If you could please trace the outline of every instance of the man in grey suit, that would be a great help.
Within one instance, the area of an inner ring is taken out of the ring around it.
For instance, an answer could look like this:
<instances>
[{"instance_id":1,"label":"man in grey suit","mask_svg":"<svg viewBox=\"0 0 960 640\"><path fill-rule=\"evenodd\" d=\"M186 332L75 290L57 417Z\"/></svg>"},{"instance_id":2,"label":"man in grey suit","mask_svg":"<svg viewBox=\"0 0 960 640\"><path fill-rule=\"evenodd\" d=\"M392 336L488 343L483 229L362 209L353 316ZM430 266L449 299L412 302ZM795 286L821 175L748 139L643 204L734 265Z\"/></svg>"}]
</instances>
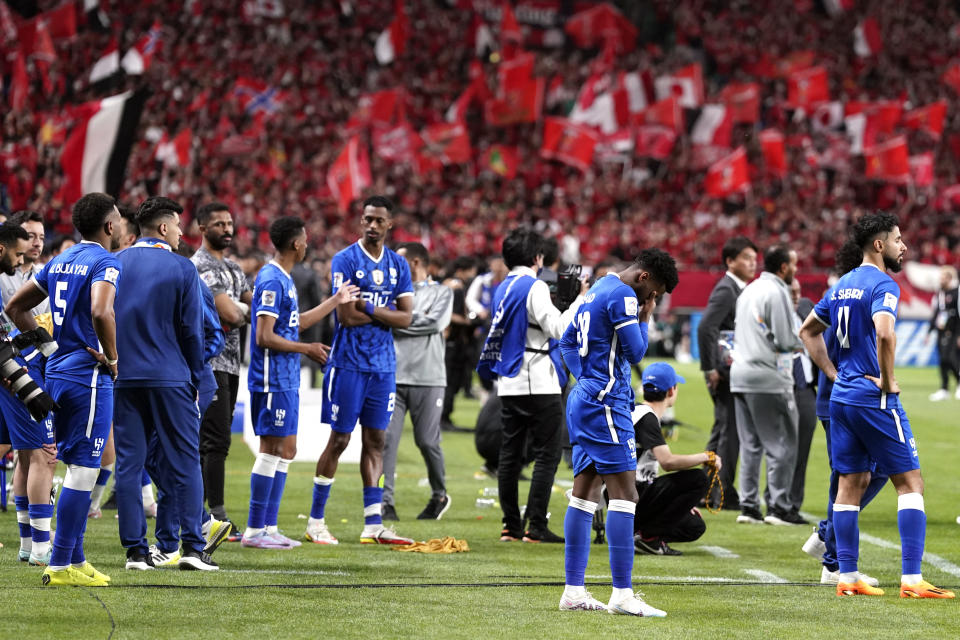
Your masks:
<instances>
[{"instance_id":1,"label":"man in grey suit","mask_svg":"<svg viewBox=\"0 0 960 640\"><path fill-rule=\"evenodd\" d=\"M727 272L714 287L699 325L697 335L701 365L714 406L714 422L706 449L716 452L724 462L720 475L724 497L724 508L735 510L740 508L738 495L734 485L740 444L737 432L734 400L730 391L728 354L735 325L736 304L741 291L754 277L757 264L757 248L747 237L739 236L727 241L722 250L722 256ZM712 505L717 505L720 498L718 491L711 498ZM729 346L720 347L721 342Z\"/></svg>"},{"instance_id":2,"label":"man in grey suit","mask_svg":"<svg viewBox=\"0 0 960 640\"><path fill-rule=\"evenodd\" d=\"M804 348L798 336L794 309L789 288L797 269L797 253L778 245L764 254L764 270L760 277L746 287L737 301L734 357L730 373L730 387L735 399L736 418L740 445L740 486L741 514L737 519L738 523L801 524L803 519L791 511L790 494L797 456L798 430L798 415L794 391L793 363L795 354ZM759 475L763 458L767 469L767 515L764 519L759 510Z\"/></svg>"}]
</instances>

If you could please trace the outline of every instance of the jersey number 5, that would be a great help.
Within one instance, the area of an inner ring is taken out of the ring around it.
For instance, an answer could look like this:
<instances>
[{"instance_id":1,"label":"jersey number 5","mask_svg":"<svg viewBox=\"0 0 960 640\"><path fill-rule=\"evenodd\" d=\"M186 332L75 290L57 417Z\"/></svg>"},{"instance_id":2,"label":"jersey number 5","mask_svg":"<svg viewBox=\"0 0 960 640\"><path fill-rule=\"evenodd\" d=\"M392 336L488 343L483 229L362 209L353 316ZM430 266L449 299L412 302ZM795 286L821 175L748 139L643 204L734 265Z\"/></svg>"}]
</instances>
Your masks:
<instances>
[{"instance_id":1,"label":"jersey number 5","mask_svg":"<svg viewBox=\"0 0 960 640\"><path fill-rule=\"evenodd\" d=\"M579 347L579 354L582 358L587 356L589 347L588 342L588 336L590 321L590 311L584 311L577 316L577 336Z\"/></svg>"},{"instance_id":2,"label":"jersey number 5","mask_svg":"<svg viewBox=\"0 0 960 640\"><path fill-rule=\"evenodd\" d=\"M68 286L68 282L58 281L56 284L54 299L54 305L56 310L53 314L54 323L59 326L62 326L67 304L64 296Z\"/></svg>"},{"instance_id":3,"label":"jersey number 5","mask_svg":"<svg viewBox=\"0 0 960 640\"><path fill-rule=\"evenodd\" d=\"M849 333L850 309L848 306L843 306L838 308L838 317L836 334L840 348L850 348Z\"/></svg>"}]
</instances>

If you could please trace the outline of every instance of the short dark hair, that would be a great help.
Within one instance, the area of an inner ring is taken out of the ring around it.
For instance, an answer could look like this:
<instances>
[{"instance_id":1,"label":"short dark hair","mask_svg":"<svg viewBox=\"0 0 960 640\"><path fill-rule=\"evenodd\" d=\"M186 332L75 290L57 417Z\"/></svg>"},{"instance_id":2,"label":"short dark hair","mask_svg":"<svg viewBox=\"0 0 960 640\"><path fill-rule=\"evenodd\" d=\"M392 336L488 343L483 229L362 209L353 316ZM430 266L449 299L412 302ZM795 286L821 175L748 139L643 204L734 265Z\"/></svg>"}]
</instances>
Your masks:
<instances>
[{"instance_id":1,"label":"short dark hair","mask_svg":"<svg viewBox=\"0 0 960 640\"><path fill-rule=\"evenodd\" d=\"M286 216L277 219L270 225L269 234L272 243L278 251L283 251L291 248L293 240L298 237L305 227L305 223L302 219L292 216Z\"/></svg>"},{"instance_id":2,"label":"short dark hair","mask_svg":"<svg viewBox=\"0 0 960 640\"><path fill-rule=\"evenodd\" d=\"M199 225L206 225L209 221L213 213L221 211L229 211L229 206L223 202L215 201L201 206L196 213L196 220Z\"/></svg>"},{"instance_id":3,"label":"short dark hair","mask_svg":"<svg viewBox=\"0 0 960 640\"><path fill-rule=\"evenodd\" d=\"M418 242L404 242L397 248L406 250L406 255L412 259L418 259L425 265L429 265L429 252L423 244Z\"/></svg>"},{"instance_id":4,"label":"short dark hair","mask_svg":"<svg viewBox=\"0 0 960 640\"><path fill-rule=\"evenodd\" d=\"M520 227L510 232L503 241L502 248L503 259L508 269L513 269L519 266L530 266L534 264L537 257L543 253L543 239L541 235L532 229L525 227Z\"/></svg>"},{"instance_id":5,"label":"short dark hair","mask_svg":"<svg viewBox=\"0 0 960 640\"><path fill-rule=\"evenodd\" d=\"M835 269L840 276L844 275L855 268L861 265L863 261L863 249L852 241L847 241L838 249L835 255Z\"/></svg>"},{"instance_id":6,"label":"short dark hair","mask_svg":"<svg viewBox=\"0 0 960 640\"><path fill-rule=\"evenodd\" d=\"M637 266L646 271L658 282L664 285L667 292L672 292L679 282L677 267L674 259L665 251L655 248L649 248L641 251L634 261Z\"/></svg>"},{"instance_id":7,"label":"short dark hair","mask_svg":"<svg viewBox=\"0 0 960 640\"><path fill-rule=\"evenodd\" d=\"M161 196L152 196L141 203L137 211L136 217L136 221L140 228L153 228L160 219L166 217L170 217L183 212L183 207L172 199Z\"/></svg>"},{"instance_id":8,"label":"short dark hair","mask_svg":"<svg viewBox=\"0 0 960 640\"><path fill-rule=\"evenodd\" d=\"M380 207L385 208L388 212L392 214L394 207L393 202L385 196L379 195L374 195L367 198L363 201L362 207L364 210L367 206Z\"/></svg>"},{"instance_id":9,"label":"short dark hair","mask_svg":"<svg viewBox=\"0 0 960 640\"><path fill-rule=\"evenodd\" d=\"M140 236L140 227L137 221L137 212L128 205L118 203L118 209L123 220L127 228L128 232L133 234L138 237Z\"/></svg>"},{"instance_id":10,"label":"short dark hair","mask_svg":"<svg viewBox=\"0 0 960 640\"><path fill-rule=\"evenodd\" d=\"M22 228L21 224L15 224L8 221L0 224L0 244L6 247L12 247L16 244L17 240L29 240L30 236L28 232Z\"/></svg>"},{"instance_id":11,"label":"short dark hair","mask_svg":"<svg viewBox=\"0 0 960 640\"><path fill-rule=\"evenodd\" d=\"M741 252L748 248L752 248L755 252L759 252L757 247L750 239L745 236L738 236L728 239L723 247L721 257L725 267L728 260L732 260L739 256Z\"/></svg>"},{"instance_id":12,"label":"short dark hair","mask_svg":"<svg viewBox=\"0 0 960 640\"><path fill-rule=\"evenodd\" d=\"M544 265L550 265L557 261L559 257L559 245L557 239L554 237L548 237L543 239L542 251L544 258Z\"/></svg>"},{"instance_id":13,"label":"short dark hair","mask_svg":"<svg viewBox=\"0 0 960 640\"><path fill-rule=\"evenodd\" d=\"M771 273L777 274L783 265L790 262L790 255L791 249L784 245L777 245L768 249L764 255L764 270Z\"/></svg>"},{"instance_id":14,"label":"short dark hair","mask_svg":"<svg viewBox=\"0 0 960 640\"><path fill-rule=\"evenodd\" d=\"M14 225L19 226L27 222L38 222L42 224L44 220L42 216L39 212L30 210L22 210L14 213L8 218L7 222Z\"/></svg>"},{"instance_id":15,"label":"short dark hair","mask_svg":"<svg viewBox=\"0 0 960 640\"><path fill-rule=\"evenodd\" d=\"M850 233L852 241L859 247L863 249L876 238L878 234L891 232L899 223L898 217L894 214L883 212L867 213L859 219L852 227Z\"/></svg>"},{"instance_id":16,"label":"short dark hair","mask_svg":"<svg viewBox=\"0 0 960 640\"><path fill-rule=\"evenodd\" d=\"M75 203L72 209L72 223L83 238L88 238L99 232L103 227L107 218L113 210L115 205L115 199L107 194L94 192L84 195Z\"/></svg>"},{"instance_id":17,"label":"short dark hair","mask_svg":"<svg viewBox=\"0 0 960 640\"><path fill-rule=\"evenodd\" d=\"M658 402L662 401L666 398L668 391L662 391L650 386L644 385L643 390L643 398L645 402Z\"/></svg>"}]
</instances>

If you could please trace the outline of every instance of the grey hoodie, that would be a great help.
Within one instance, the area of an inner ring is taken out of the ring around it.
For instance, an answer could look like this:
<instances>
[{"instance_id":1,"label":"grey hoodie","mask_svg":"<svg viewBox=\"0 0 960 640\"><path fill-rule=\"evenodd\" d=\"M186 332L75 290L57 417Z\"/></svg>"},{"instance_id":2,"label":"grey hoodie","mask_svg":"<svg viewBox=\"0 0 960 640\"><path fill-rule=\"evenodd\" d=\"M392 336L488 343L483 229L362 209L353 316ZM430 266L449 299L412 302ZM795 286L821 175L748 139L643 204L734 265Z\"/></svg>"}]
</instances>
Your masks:
<instances>
[{"instance_id":1,"label":"grey hoodie","mask_svg":"<svg viewBox=\"0 0 960 640\"><path fill-rule=\"evenodd\" d=\"M792 392L794 384L793 371L793 353L802 349L803 345L796 332L793 306L788 285L778 276L769 272L763 272L759 278L745 287L737 300L733 362L730 375L730 387L732 392L749 393L771 393Z\"/></svg>"}]
</instances>

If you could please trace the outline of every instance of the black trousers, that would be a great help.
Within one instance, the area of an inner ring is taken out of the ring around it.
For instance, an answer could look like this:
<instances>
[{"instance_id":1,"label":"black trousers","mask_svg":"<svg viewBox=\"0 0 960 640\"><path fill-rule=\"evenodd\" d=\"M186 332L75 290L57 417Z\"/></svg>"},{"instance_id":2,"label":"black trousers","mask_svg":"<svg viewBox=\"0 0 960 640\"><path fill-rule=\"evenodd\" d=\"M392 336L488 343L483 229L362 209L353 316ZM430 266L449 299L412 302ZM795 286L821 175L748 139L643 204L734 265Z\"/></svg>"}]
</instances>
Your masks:
<instances>
[{"instance_id":1,"label":"black trousers","mask_svg":"<svg viewBox=\"0 0 960 640\"><path fill-rule=\"evenodd\" d=\"M708 485L707 475L702 469L696 468L674 472L660 476L652 483L646 484L637 483L639 497L635 518L635 533L648 538L659 537L668 542L689 542L699 539L706 529L703 519L691 511L706 493Z\"/></svg>"},{"instance_id":2,"label":"black trousers","mask_svg":"<svg viewBox=\"0 0 960 640\"><path fill-rule=\"evenodd\" d=\"M214 374L218 388L213 400L204 415L201 423L199 445L205 499L210 509L224 506L225 462L231 443L231 428L239 385L239 376L215 370Z\"/></svg>"},{"instance_id":3,"label":"black trousers","mask_svg":"<svg viewBox=\"0 0 960 640\"><path fill-rule=\"evenodd\" d=\"M724 379L719 382L715 391L710 393L714 404L714 421L707 446L707 450L715 451L721 458L723 463L720 475L720 480L723 487L725 503L732 507L738 507L739 499L735 485L736 471L739 454L740 444L737 430L734 398L730 390L729 381ZM719 492L715 493L714 499L719 500Z\"/></svg>"},{"instance_id":4,"label":"black trousers","mask_svg":"<svg viewBox=\"0 0 960 640\"><path fill-rule=\"evenodd\" d=\"M501 396L502 406L501 412L503 433L498 468L498 488L503 517L504 528L514 532L523 532L523 519L529 522L528 530L541 531L547 528L547 511L555 474L561 457L561 403L559 393L521 396ZM523 465L524 451L528 438L534 462L534 467L527 502L525 517L521 518L518 501L518 481Z\"/></svg>"},{"instance_id":5,"label":"black trousers","mask_svg":"<svg viewBox=\"0 0 960 640\"><path fill-rule=\"evenodd\" d=\"M941 383L941 389L948 389L949 378L951 374L960 385L960 363L958 363L958 350L955 334L948 332L938 332L938 344L939 368Z\"/></svg>"},{"instance_id":6,"label":"black trousers","mask_svg":"<svg viewBox=\"0 0 960 640\"><path fill-rule=\"evenodd\" d=\"M470 387L476 360L473 356L472 346L465 344L447 342L445 349L445 363L447 383L444 396L441 422L451 422L451 416L454 406L454 399L458 392L462 390L467 391Z\"/></svg>"}]
</instances>

